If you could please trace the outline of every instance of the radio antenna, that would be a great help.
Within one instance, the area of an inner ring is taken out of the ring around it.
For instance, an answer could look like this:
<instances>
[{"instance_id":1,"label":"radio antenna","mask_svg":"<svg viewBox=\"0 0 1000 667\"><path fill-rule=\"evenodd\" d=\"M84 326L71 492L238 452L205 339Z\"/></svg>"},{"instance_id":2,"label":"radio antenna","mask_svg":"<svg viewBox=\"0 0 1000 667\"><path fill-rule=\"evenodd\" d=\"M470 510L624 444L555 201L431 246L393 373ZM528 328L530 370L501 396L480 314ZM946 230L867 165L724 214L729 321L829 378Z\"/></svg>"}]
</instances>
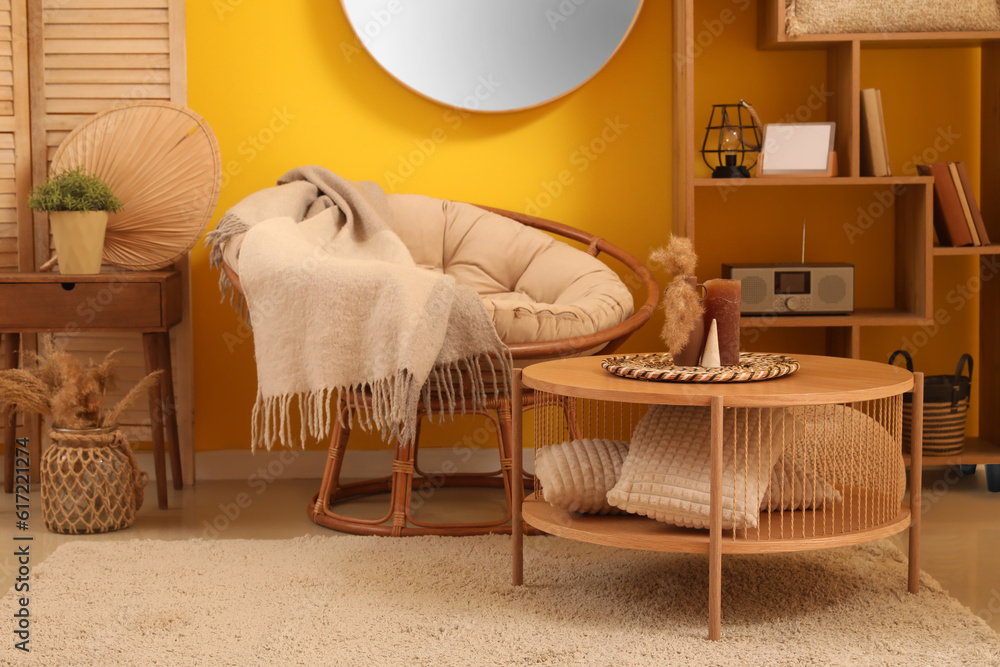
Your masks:
<instances>
[{"instance_id":1,"label":"radio antenna","mask_svg":"<svg viewBox=\"0 0 1000 667\"><path fill-rule=\"evenodd\" d=\"M801 263L805 265L805 257L806 235L806 220L807 219L803 218L802 227L802 240L801 259Z\"/></svg>"}]
</instances>

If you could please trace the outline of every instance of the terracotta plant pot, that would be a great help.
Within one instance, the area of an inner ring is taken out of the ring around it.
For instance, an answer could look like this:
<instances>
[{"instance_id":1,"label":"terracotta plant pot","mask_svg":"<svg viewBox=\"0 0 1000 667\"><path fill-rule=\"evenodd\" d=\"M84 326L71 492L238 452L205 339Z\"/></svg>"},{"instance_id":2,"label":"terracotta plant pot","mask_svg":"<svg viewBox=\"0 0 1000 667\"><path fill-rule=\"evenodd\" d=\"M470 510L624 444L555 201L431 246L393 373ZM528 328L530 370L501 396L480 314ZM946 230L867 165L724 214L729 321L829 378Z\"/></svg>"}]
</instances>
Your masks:
<instances>
[{"instance_id":1,"label":"terracotta plant pot","mask_svg":"<svg viewBox=\"0 0 1000 667\"><path fill-rule=\"evenodd\" d=\"M49 216L50 224L61 274L96 274L100 272L104 245L104 239L108 216L107 211L50 211Z\"/></svg>"}]
</instances>

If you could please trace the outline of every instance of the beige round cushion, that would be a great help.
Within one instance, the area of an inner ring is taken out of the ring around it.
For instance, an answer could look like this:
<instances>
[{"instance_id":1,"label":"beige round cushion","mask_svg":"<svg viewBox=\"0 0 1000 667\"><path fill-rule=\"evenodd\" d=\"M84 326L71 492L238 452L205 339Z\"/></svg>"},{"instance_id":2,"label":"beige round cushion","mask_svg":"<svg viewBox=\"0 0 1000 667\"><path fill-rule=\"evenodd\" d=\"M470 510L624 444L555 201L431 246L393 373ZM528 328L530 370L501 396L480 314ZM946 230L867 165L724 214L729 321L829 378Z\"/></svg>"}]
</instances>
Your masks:
<instances>
[{"instance_id":1,"label":"beige round cushion","mask_svg":"<svg viewBox=\"0 0 1000 667\"><path fill-rule=\"evenodd\" d=\"M468 204L415 195L400 194L389 196L393 229L400 237L419 266L441 271L455 278L458 283L475 289L482 299L501 339L508 344L554 341L603 331L627 319L633 312L633 297L617 274L600 260L539 230Z\"/></svg>"},{"instance_id":2,"label":"beige round cushion","mask_svg":"<svg viewBox=\"0 0 1000 667\"><path fill-rule=\"evenodd\" d=\"M619 513L608 503L607 492L615 485L628 452L628 442L586 438L543 447L537 453L535 459L535 474L542 487L543 498L552 505L573 512L596 514Z\"/></svg>"}]
</instances>

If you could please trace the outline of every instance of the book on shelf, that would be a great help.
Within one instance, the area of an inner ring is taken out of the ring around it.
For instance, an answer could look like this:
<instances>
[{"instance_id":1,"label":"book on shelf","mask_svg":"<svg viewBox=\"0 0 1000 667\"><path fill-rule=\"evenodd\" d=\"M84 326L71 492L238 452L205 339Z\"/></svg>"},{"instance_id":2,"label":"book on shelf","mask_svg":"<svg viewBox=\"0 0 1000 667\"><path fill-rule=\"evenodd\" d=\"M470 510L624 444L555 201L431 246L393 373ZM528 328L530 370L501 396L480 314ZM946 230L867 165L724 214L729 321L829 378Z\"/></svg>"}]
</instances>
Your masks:
<instances>
[{"instance_id":1,"label":"book on shelf","mask_svg":"<svg viewBox=\"0 0 1000 667\"><path fill-rule=\"evenodd\" d=\"M924 176L933 176L934 207L933 224L941 246L961 247L974 245L973 237L966 222L965 213L960 201L948 162L939 162L929 165L917 165L918 173Z\"/></svg>"},{"instance_id":2,"label":"book on shelf","mask_svg":"<svg viewBox=\"0 0 1000 667\"><path fill-rule=\"evenodd\" d=\"M958 198L963 211L964 219L973 240L973 245L978 246L982 245L972 215L968 200L957 169L956 163L950 161L948 164L953 183L955 187Z\"/></svg>"},{"instance_id":3,"label":"book on shelf","mask_svg":"<svg viewBox=\"0 0 1000 667\"><path fill-rule=\"evenodd\" d=\"M861 117L862 173L866 176L891 176L882 103L881 90L873 88L868 88L861 91Z\"/></svg>"},{"instance_id":4,"label":"book on shelf","mask_svg":"<svg viewBox=\"0 0 1000 667\"><path fill-rule=\"evenodd\" d=\"M978 233L981 245L992 245L990 241L981 212L974 194L969 177L963 161L959 161L955 163L960 182L960 192L964 192L967 201L969 205L971 215L974 226Z\"/></svg>"}]
</instances>

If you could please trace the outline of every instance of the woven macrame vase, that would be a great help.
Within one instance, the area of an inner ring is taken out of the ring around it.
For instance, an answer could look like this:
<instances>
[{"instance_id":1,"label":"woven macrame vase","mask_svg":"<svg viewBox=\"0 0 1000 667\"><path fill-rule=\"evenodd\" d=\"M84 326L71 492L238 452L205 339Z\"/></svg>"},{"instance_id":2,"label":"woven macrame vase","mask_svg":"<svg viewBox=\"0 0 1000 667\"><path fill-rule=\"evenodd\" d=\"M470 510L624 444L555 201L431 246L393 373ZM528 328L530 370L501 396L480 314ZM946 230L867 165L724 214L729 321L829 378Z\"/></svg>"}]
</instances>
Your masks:
<instances>
[{"instance_id":1,"label":"woven macrame vase","mask_svg":"<svg viewBox=\"0 0 1000 667\"><path fill-rule=\"evenodd\" d=\"M53 428L50 433L52 444L41 456L42 513L46 527L53 532L68 534L85 534L115 531L132 525L143 500L143 488L149 476L140 471L128 441L116 426L103 428L85 429Z\"/></svg>"}]
</instances>

